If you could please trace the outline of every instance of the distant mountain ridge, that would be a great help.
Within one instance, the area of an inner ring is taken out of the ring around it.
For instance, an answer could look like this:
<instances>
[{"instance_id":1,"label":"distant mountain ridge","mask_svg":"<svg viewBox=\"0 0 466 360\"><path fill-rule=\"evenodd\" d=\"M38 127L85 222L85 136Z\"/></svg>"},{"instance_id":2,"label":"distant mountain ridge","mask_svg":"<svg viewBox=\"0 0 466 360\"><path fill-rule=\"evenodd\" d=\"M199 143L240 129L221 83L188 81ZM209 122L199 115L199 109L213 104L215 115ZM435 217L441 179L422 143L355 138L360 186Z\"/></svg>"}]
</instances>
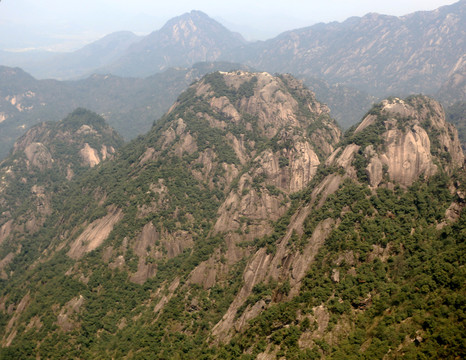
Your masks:
<instances>
[{"instance_id":1,"label":"distant mountain ridge","mask_svg":"<svg viewBox=\"0 0 466 360\"><path fill-rule=\"evenodd\" d=\"M401 17L382 15L373 13L360 17L352 17L341 23L318 24L309 27L286 32L268 41L246 45L241 49L237 49L227 56L237 61L271 72L290 72L294 74L305 74L324 79L332 83L340 83L366 91L373 95L380 96L420 93L434 94L451 74L466 63L466 1L462 0L452 5L442 7L433 11L418 12Z\"/></svg>"},{"instance_id":2,"label":"distant mountain ridge","mask_svg":"<svg viewBox=\"0 0 466 360\"><path fill-rule=\"evenodd\" d=\"M0 51L0 64L15 67L19 66L41 79L67 79L80 78L95 72L96 69L114 61L121 56L130 45L140 40L142 38L129 31L118 31L105 36L73 52L64 53L41 51L15 53Z\"/></svg>"},{"instance_id":3,"label":"distant mountain ridge","mask_svg":"<svg viewBox=\"0 0 466 360\"><path fill-rule=\"evenodd\" d=\"M288 72L298 76L316 77L332 84L343 84L379 97L417 93L435 94L453 73L466 65L466 0L461 1L432 11L422 11L399 17L371 13L361 17L352 17L343 22L321 23L308 27L285 32L270 40L248 43L238 34L230 31L219 23L200 11L193 11L171 19L160 29L140 39L127 33L115 33L73 53L80 61L97 64L93 69L66 70L67 61L57 64L69 55L57 58L58 63L51 62L57 68L55 77L68 71L68 76L88 75L93 72L112 73L116 75L144 77L171 67L188 67L199 61L227 60L245 64L259 70L282 73ZM96 46L113 55L106 57L95 51ZM36 77L43 78L38 72L31 71ZM107 38L119 39L109 43ZM49 75L54 71L51 65Z\"/></svg>"},{"instance_id":4,"label":"distant mountain ridge","mask_svg":"<svg viewBox=\"0 0 466 360\"><path fill-rule=\"evenodd\" d=\"M144 37L141 41L130 46L118 60L104 67L103 71L122 76L133 76L142 77L151 75L171 67L188 67L198 62L217 61L221 55L238 47L246 42L241 35L232 32L219 23L200 11L191 11L168 21L162 28Z\"/></svg>"}]
</instances>

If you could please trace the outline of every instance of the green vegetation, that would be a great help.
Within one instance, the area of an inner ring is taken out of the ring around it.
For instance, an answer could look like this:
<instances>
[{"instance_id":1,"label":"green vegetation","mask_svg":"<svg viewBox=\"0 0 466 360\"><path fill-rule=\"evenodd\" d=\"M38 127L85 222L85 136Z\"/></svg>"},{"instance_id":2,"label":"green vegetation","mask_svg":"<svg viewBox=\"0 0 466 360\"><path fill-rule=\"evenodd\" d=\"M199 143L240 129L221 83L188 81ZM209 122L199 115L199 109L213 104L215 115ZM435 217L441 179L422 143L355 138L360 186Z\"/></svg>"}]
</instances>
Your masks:
<instances>
[{"instance_id":1,"label":"green vegetation","mask_svg":"<svg viewBox=\"0 0 466 360\"><path fill-rule=\"evenodd\" d=\"M460 141L464 151L466 148L466 121L463 119L466 119L466 102L456 102L456 103L445 109L446 116L446 120L451 123L457 128Z\"/></svg>"},{"instance_id":2,"label":"green vegetation","mask_svg":"<svg viewBox=\"0 0 466 360\"><path fill-rule=\"evenodd\" d=\"M267 351L277 358L300 359L461 358L465 356L464 317L466 301L464 281L465 250L464 171L446 175L440 165L438 175L420 179L407 189L390 183L371 190L367 185L365 147L383 147L380 106L371 110L379 119L358 134L351 130L341 144L354 143L362 147L353 160L358 179L352 179L342 167L321 165L311 182L302 191L289 195L261 166L262 151L272 152L278 161L278 175L289 170L294 139L322 138L330 119L325 115L318 117L311 111L314 98L288 76L283 78L298 103L300 127L283 126L272 137L262 128L258 116L242 113L235 121L209 105L213 97L226 96L233 105L256 93L257 77L242 83L237 90L228 86L219 72L200 80L211 85L212 92L198 92L195 84L181 96L172 111L155 123L151 131L121 148L113 161L106 161L91 169L83 167L75 157L79 142L67 146L57 140L65 132L86 130L85 124L107 135L116 147L120 141L95 114L79 109L55 127L50 125L50 146L58 157L50 171L32 171L21 156L7 160L18 180L6 187L1 199L1 226L14 215L14 231L0 246L0 260L12 254L13 258L0 265L0 338L12 342L0 349L0 359L72 358L89 359L253 359ZM73 242L84 232L117 208L123 214L101 246L73 260L67 255ZM243 204L253 192L261 200L274 200L260 206L273 207L279 202L280 215L263 222L270 231L264 236L253 235L258 216L252 211L257 204ZM236 300L236 312L228 313L235 322L254 311L258 312L224 343L218 343L211 333ZM316 253L304 265L308 271L297 287L293 272L294 260L308 250L312 238ZM30 197L32 183L45 186L47 211L40 212L36 197ZM217 220L236 208L242 207L233 216L240 226L225 230ZM265 259L261 269L253 267L257 250ZM324 221L331 226L327 237L318 239ZM341 181L338 189L322 186L327 179ZM83 131L83 141L99 146L98 140ZM232 135L241 140L241 157L234 149ZM270 264L279 264L272 274L258 274ZM68 163L76 174L70 181L65 179ZM151 233L142 237L145 226L150 225ZM247 177L241 194L238 184ZM262 277L251 284L250 275ZM35 215L36 227L27 222Z\"/></svg>"},{"instance_id":3,"label":"green vegetation","mask_svg":"<svg viewBox=\"0 0 466 360\"><path fill-rule=\"evenodd\" d=\"M275 304L252 320L246 332L237 336L223 350L224 358L233 359L237 353L252 352L254 356L265 349L257 346L268 339L280 348L280 354L288 359L315 358L345 359L360 358L379 358L391 351L394 357L401 355L416 358L453 358L464 354L464 323L463 314L466 304L464 294L464 257L466 249L464 241L465 213L452 225L437 229L436 225L442 218L451 200L451 196L445 184L446 178L442 174L426 182L418 182L406 191L381 189L372 194L366 187L348 181L317 210L308 217L304 228L308 237L320 221L327 218L340 218L341 222L332 232L311 267L300 289L300 295L287 302ZM315 307L324 306L331 317L324 333L334 332L338 340L331 343L315 340L311 350L299 348L298 340L305 331L317 331L311 325L306 314L313 317ZM332 276L336 270L340 276L337 282ZM258 296L254 295L248 303L252 303ZM336 330L337 323L344 330Z\"/></svg>"}]
</instances>

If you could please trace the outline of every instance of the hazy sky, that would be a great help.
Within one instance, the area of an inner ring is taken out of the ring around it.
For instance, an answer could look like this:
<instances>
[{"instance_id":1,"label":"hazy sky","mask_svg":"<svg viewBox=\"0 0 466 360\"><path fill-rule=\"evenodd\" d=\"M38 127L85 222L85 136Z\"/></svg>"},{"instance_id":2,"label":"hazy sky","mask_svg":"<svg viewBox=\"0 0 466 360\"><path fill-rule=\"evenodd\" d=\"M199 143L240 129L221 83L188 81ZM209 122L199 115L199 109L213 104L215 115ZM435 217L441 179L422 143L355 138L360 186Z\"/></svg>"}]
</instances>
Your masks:
<instances>
[{"instance_id":1,"label":"hazy sky","mask_svg":"<svg viewBox=\"0 0 466 360\"><path fill-rule=\"evenodd\" d=\"M419 10L430 10L456 2L456 0L281 0L237 0L233 1L187 0L167 0L161 1L133 0L0 0L0 49L40 48L66 51L75 49L114 31L129 30L139 34L146 34L158 29L169 19L194 9L203 11L230 29L239 32L249 40L262 40L273 37L283 31L311 25L319 22L342 21L351 16L361 16L370 12L400 16Z\"/></svg>"}]
</instances>

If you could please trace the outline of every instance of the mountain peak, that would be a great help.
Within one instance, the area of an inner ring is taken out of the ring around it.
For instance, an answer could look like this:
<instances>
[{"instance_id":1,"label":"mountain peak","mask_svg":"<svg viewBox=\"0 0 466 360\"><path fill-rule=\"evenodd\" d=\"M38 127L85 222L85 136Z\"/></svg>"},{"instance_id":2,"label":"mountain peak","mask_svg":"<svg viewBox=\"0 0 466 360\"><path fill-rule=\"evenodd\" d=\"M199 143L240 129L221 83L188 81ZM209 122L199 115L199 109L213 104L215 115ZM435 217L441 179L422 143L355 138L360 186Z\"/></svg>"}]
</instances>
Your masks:
<instances>
[{"instance_id":1,"label":"mountain peak","mask_svg":"<svg viewBox=\"0 0 466 360\"><path fill-rule=\"evenodd\" d=\"M240 34L234 33L201 11L194 10L169 20L160 30L152 32L141 41L129 47L128 51L117 61L105 71L119 75L148 76L170 67L188 67L198 62L215 61L223 54L246 43Z\"/></svg>"},{"instance_id":2,"label":"mountain peak","mask_svg":"<svg viewBox=\"0 0 466 360\"><path fill-rule=\"evenodd\" d=\"M445 114L440 103L426 96L418 95L403 99L392 97L384 100L373 107L358 125L348 132L344 143L347 147L338 149L330 159L330 163L334 162L346 168L348 172L362 180L367 180L373 188L386 181L391 181L404 186L409 186L421 176L430 177L440 171L450 173L455 169L463 165L464 157L458 137L457 130L445 120Z\"/></svg>"}]
</instances>

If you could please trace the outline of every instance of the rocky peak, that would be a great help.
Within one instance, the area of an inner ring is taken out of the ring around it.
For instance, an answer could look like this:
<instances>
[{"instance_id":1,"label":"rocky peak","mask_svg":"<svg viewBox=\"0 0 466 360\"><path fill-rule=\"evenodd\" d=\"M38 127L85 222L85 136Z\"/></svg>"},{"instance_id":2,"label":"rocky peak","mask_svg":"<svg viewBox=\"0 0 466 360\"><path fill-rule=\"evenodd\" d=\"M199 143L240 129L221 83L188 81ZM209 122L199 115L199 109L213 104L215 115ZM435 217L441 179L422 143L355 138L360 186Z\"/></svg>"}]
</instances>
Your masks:
<instances>
[{"instance_id":1,"label":"rocky peak","mask_svg":"<svg viewBox=\"0 0 466 360\"><path fill-rule=\"evenodd\" d=\"M312 157L317 161L311 167L317 166L319 162L333 151L333 145L340 139L340 129L330 117L328 108L316 101L314 94L304 87L302 83L289 76L275 77L267 73L253 73L242 71L218 72L208 75L193 85L180 97L157 127L157 147L181 156L185 154L203 154L196 161L204 162L203 172L211 168L208 158L218 164L231 164L237 171L251 161L262 162L271 160L265 160L266 154L277 158L277 167L286 170L292 159L301 154L313 153ZM277 181L276 185L288 189L288 180Z\"/></svg>"},{"instance_id":2,"label":"rocky peak","mask_svg":"<svg viewBox=\"0 0 466 360\"><path fill-rule=\"evenodd\" d=\"M421 95L409 97L403 100L398 98L389 98L374 106L355 129L349 131L344 142L345 146L340 148L329 158L328 163L333 163L345 167L349 173L362 179L367 179L374 188L386 179L408 187L421 176L429 177L440 171L451 173L453 169L463 166L464 157L455 127L445 121L445 114L441 105L433 99Z\"/></svg>"},{"instance_id":3,"label":"rocky peak","mask_svg":"<svg viewBox=\"0 0 466 360\"><path fill-rule=\"evenodd\" d=\"M206 33L213 38L220 38L221 35L225 35L229 38L235 38L235 44L238 45L245 42L241 35L231 32L222 25L208 16L208 15L200 11L195 10L174 18L168 21L159 31L152 33L154 35L159 33L167 35L170 35L176 43L194 36Z\"/></svg>"},{"instance_id":4,"label":"rocky peak","mask_svg":"<svg viewBox=\"0 0 466 360\"><path fill-rule=\"evenodd\" d=\"M223 54L246 43L241 35L232 32L216 21L199 11L193 11L170 20L160 29L144 37L141 41L130 46L123 56L105 70L117 75L148 76L170 67L185 66L191 66L197 62L216 61Z\"/></svg>"},{"instance_id":5,"label":"rocky peak","mask_svg":"<svg viewBox=\"0 0 466 360\"><path fill-rule=\"evenodd\" d=\"M105 123L104 119L96 114L84 109L77 109L62 121L55 123L43 123L33 127L14 144L12 156L21 159L23 153L26 157L26 166L30 169L35 167L41 170L52 167L52 163L56 162L62 171L69 173L77 170L77 166L92 167L114 154L117 148L122 145L122 140L118 134Z\"/></svg>"}]
</instances>

